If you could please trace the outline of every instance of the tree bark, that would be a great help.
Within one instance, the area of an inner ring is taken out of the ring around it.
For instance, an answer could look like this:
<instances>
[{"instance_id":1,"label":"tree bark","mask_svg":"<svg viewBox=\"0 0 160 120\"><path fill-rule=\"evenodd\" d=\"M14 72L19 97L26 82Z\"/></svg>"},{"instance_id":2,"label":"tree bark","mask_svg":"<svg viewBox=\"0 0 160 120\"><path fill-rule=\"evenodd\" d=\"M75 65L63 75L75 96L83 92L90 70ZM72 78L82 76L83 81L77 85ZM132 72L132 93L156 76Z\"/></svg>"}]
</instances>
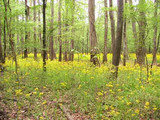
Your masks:
<instances>
[{"instance_id":1,"label":"tree bark","mask_svg":"<svg viewBox=\"0 0 160 120\"><path fill-rule=\"evenodd\" d=\"M46 71L46 53L47 55L46 48L46 2L47 1L43 0L43 71Z\"/></svg>"},{"instance_id":2,"label":"tree bark","mask_svg":"<svg viewBox=\"0 0 160 120\"><path fill-rule=\"evenodd\" d=\"M72 61L74 60L74 31L75 33L74 26L74 21L75 7L75 0L72 0L72 28L71 41L71 46L70 47L71 49L69 57L69 60Z\"/></svg>"},{"instance_id":3,"label":"tree bark","mask_svg":"<svg viewBox=\"0 0 160 120\"><path fill-rule=\"evenodd\" d=\"M6 42L7 40L6 33L7 35L6 28L6 24L7 20L6 22L7 18L7 5L6 1L3 0L4 4L5 11L4 20L4 24L3 28L4 34L3 42L4 46L3 51L4 54L3 55L4 59L3 57L3 63L5 63L6 55L7 50L6 52L7 48Z\"/></svg>"},{"instance_id":4,"label":"tree bark","mask_svg":"<svg viewBox=\"0 0 160 120\"><path fill-rule=\"evenodd\" d=\"M145 8L140 8L139 11L140 9L139 14L139 33L138 46L136 54L137 59L137 63L140 65L146 64L145 63L146 50L145 45L145 35L146 37L145 33L146 27L146 22L145 11L143 9ZM141 6L145 6L144 3L145 5L145 0L140 0L139 3Z\"/></svg>"},{"instance_id":5,"label":"tree bark","mask_svg":"<svg viewBox=\"0 0 160 120\"><path fill-rule=\"evenodd\" d=\"M87 47L86 51L87 49L86 53L88 54L89 52L89 28L87 26L87 37L86 35L87 39L86 37L87 41L87 46L85 47Z\"/></svg>"},{"instance_id":6,"label":"tree bark","mask_svg":"<svg viewBox=\"0 0 160 120\"><path fill-rule=\"evenodd\" d=\"M41 28L41 7L38 11L38 19L39 23L38 28L38 33L39 43L41 47L42 45L42 41ZM42 0L38 0L38 5L41 5L40 2ZM41 51L41 56L43 56L43 53Z\"/></svg>"},{"instance_id":7,"label":"tree bark","mask_svg":"<svg viewBox=\"0 0 160 120\"><path fill-rule=\"evenodd\" d=\"M135 47L137 51L137 44L138 40L137 42L138 37L137 36L136 23L135 19L133 17L135 15L132 15L132 20L131 19L132 23L132 28L133 34L135 41ZM131 11L134 12L134 10L132 0L129 0L129 2L131 6Z\"/></svg>"},{"instance_id":8,"label":"tree bark","mask_svg":"<svg viewBox=\"0 0 160 120\"><path fill-rule=\"evenodd\" d=\"M69 23L68 25L69 17L69 4L67 0L65 0L65 18L64 19L65 23L64 28L65 26L65 31L66 35L65 33L64 44L64 53L63 57L64 61L68 61L68 44L69 46L68 41L68 33Z\"/></svg>"},{"instance_id":9,"label":"tree bark","mask_svg":"<svg viewBox=\"0 0 160 120\"><path fill-rule=\"evenodd\" d=\"M37 44L37 36L36 31L36 27L35 25L34 27L34 59L37 60L37 46L36 48ZM34 22L36 26L36 8L35 9L36 3L38 1L34 0L33 2L34 10Z\"/></svg>"},{"instance_id":10,"label":"tree bark","mask_svg":"<svg viewBox=\"0 0 160 120\"><path fill-rule=\"evenodd\" d=\"M2 28L1 19L1 15L0 17L0 63L4 62L3 61L3 57L2 44L1 37L2 39ZM0 13L1 14L1 10Z\"/></svg>"},{"instance_id":11,"label":"tree bark","mask_svg":"<svg viewBox=\"0 0 160 120\"><path fill-rule=\"evenodd\" d=\"M58 14L58 22L59 26L58 30L58 34L59 48L59 61L62 61L62 46L61 33L61 0L59 0Z\"/></svg>"},{"instance_id":12,"label":"tree bark","mask_svg":"<svg viewBox=\"0 0 160 120\"><path fill-rule=\"evenodd\" d=\"M88 7L89 11L88 9L89 14L89 18L90 32L89 30L90 36L90 42L91 52L90 61L93 62L93 58L96 56L97 52L97 47L96 49L97 45L97 39L95 25L95 0L89 0L88 6L89 5Z\"/></svg>"},{"instance_id":13,"label":"tree bark","mask_svg":"<svg viewBox=\"0 0 160 120\"><path fill-rule=\"evenodd\" d=\"M28 56L28 48L27 50L28 37L27 27L25 27L25 43L24 54L24 58L27 58ZM27 4L27 0L25 0L25 20L27 24L29 17L29 6Z\"/></svg>"},{"instance_id":14,"label":"tree bark","mask_svg":"<svg viewBox=\"0 0 160 120\"><path fill-rule=\"evenodd\" d=\"M68 61L68 35L66 33L64 40L65 38L64 45L64 53L63 58L64 56L63 60L65 61ZM68 33L68 28L69 26L67 22L65 25L65 32ZM66 21L68 21L67 18ZM68 10L67 9L67 11L68 11Z\"/></svg>"},{"instance_id":15,"label":"tree bark","mask_svg":"<svg viewBox=\"0 0 160 120\"><path fill-rule=\"evenodd\" d=\"M115 38L116 40L115 35L115 24L114 15L114 11L110 10L109 12L111 24L111 31L112 45L112 53L113 53L115 45ZM112 0L109 0L110 6L111 9L113 7L113 3Z\"/></svg>"},{"instance_id":16,"label":"tree bark","mask_svg":"<svg viewBox=\"0 0 160 120\"><path fill-rule=\"evenodd\" d=\"M153 47L153 65L157 65L157 57L156 53L157 45L157 20L158 6L158 0L155 0L155 9L154 16L156 20L156 23L154 23L154 31L153 44L154 42Z\"/></svg>"},{"instance_id":17,"label":"tree bark","mask_svg":"<svg viewBox=\"0 0 160 120\"><path fill-rule=\"evenodd\" d=\"M56 59L56 56L54 48L53 34L53 29L54 15L54 0L51 0L51 26L50 27L51 33L49 46L50 60L53 61L51 60Z\"/></svg>"},{"instance_id":18,"label":"tree bark","mask_svg":"<svg viewBox=\"0 0 160 120\"><path fill-rule=\"evenodd\" d=\"M114 49L113 54L113 58L112 63L116 68L115 76L117 79L118 75L118 68L119 64L120 60L119 62L121 50L122 38L123 24L123 0L118 0L118 13L117 28L117 34L116 32L117 35L115 43L116 43Z\"/></svg>"},{"instance_id":19,"label":"tree bark","mask_svg":"<svg viewBox=\"0 0 160 120\"><path fill-rule=\"evenodd\" d=\"M128 52L127 39L127 28L126 15L124 19L124 24L123 37L123 65L126 66L126 62L128 58ZM127 4L127 0L125 0L125 4Z\"/></svg>"},{"instance_id":20,"label":"tree bark","mask_svg":"<svg viewBox=\"0 0 160 120\"><path fill-rule=\"evenodd\" d=\"M104 33L105 31L104 36L104 47L103 58L103 62L107 62L107 48L108 34L108 11L105 10L105 29ZM104 7L107 8L108 8L107 4L107 0L104 0Z\"/></svg>"},{"instance_id":21,"label":"tree bark","mask_svg":"<svg viewBox=\"0 0 160 120\"><path fill-rule=\"evenodd\" d=\"M7 27L8 34L9 38L9 41L10 45L13 58L13 59L15 63L15 72L17 76L16 75L18 81L18 67L17 58L15 50L14 46L15 48L14 43L13 36L14 36L12 32L12 27L11 29L12 21L12 17L10 16L9 20L8 18L8 14L7 7L8 7L10 13L12 16L12 11L10 6L10 2L5 0L3 0L5 9L5 15L6 13L5 19Z\"/></svg>"}]
</instances>

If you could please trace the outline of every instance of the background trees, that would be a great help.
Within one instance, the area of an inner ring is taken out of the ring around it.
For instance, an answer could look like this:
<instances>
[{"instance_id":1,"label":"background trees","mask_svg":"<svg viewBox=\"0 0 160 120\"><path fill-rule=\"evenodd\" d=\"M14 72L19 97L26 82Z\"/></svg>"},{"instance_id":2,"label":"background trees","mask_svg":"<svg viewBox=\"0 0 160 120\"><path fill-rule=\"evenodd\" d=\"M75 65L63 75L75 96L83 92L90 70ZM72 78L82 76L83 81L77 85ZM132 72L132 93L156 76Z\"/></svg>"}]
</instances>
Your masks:
<instances>
[{"instance_id":1,"label":"background trees","mask_svg":"<svg viewBox=\"0 0 160 120\"><path fill-rule=\"evenodd\" d=\"M118 9L117 2L110 0L99 0L101 1L94 0L90 1L90 0L79 1L71 0L72 1L64 0L49 0L46 4L46 51L49 55L51 60L55 59L57 53L57 58L62 62L63 52L66 59L64 60L69 60L73 61L74 57L74 53L86 53L90 50L91 51L97 51L94 53L104 53L103 61L107 61L107 53L111 53L114 51L115 41L117 39L116 34L117 23L118 19L117 18L119 13L117 13ZM10 0L10 7L9 9L7 2L1 1L2 6L0 9L1 15L0 28L1 32L0 51L1 60L5 61L5 56L8 56L11 51L11 47L9 44L9 32L6 27L11 25L13 34L14 34L12 38L15 42L15 51L18 55L22 53L25 59L29 53L34 53L34 57L36 61L37 53L41 53L44 49L42 44L43 42L41 38L43 33L42 28L42 4L42 0L34 0L33 3L29 0L15 2L14 0ZM140 0L138 3L133 0L125 0L124 3L125 8L124 11L124 16L123 45L124 61L126 61L127 53L136 53L137 57L137 61L140 65L145 63L145 53L152 51L154 55L157 45L159 29L157 26L159 25L158 15L159 11L159 1L157 0L154 1L150 0ZM11 18L14 21L9 25L9 19L6 22L6 18ZM153 60L156 65L156 54ZM11 7L12 11L12 14L8 13ZM14 7L16 3L19 6ZM90 41L90 47L89 44L89 39Z\"/></svg>"}]
</instances>

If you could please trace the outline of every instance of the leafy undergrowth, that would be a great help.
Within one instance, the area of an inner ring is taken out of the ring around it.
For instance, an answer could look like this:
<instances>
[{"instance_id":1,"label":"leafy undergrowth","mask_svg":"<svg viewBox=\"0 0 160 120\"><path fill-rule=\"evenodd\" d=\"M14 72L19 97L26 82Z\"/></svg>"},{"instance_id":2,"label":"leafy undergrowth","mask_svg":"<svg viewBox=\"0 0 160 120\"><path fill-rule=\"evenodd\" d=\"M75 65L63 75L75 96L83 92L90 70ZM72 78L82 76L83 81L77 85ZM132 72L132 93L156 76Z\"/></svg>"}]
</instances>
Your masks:
<instances>
[{"instance_id":1,"label":"leafy undergrowth","mask_svg":"<svg viewBox=\"0 0 160 120\"><path fill-rule=\"evenodd\" d=\"M7 69L0 78L0 113L3 112L3 116L5 116L11 119L39 119L52 120L50 119L59 120L67 120L65 115L59 106L64 105L69 109L69 112L75 120L86 120L90 119L97 120L106 120L110 119L115 120L126 120L130 119L135 120L139 119L144 120L149 119L158 120L160 117L160 67L153 67L152 72L147 81L147 71L145 67L141 71L139 66L128 63L125 67L120 64L119 72L119 76L117 80L112 79L112 66L109 64L101 65L101 67L96 67L85 61L77 62L69 62L47 61L47 71L45 74L42 70L42 62L39 58L36 62L32 58L24 59L19 58L18 60L19 66L18 76L20 80L16 81L16 76L14 72L14 65L12 60L7 60L5 65Z\"/></svg>"}]
</instances>

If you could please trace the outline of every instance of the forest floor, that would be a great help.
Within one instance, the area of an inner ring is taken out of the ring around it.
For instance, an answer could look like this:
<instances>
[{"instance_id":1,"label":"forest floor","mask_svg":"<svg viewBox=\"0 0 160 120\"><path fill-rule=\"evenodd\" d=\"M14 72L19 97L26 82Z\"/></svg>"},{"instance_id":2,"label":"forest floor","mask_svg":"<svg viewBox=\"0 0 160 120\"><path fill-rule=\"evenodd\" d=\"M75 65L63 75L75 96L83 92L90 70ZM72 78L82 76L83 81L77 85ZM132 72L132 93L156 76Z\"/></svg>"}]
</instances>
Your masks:
<instances>
[{"instance_id":1,"label":"forest floor","mask_svg":"<svg viewBox=\"0 0 160 120\"><path fill-rule=\"evenodd\" d=\"M160 67L154 66L152 69L152 74L149 74L147 79L147 70L146 66L141 69L138 65L134 65L135 54L130 54L128 62L126 66L120 65L119 70L119 76L116 80L111 77L112 73L112 67L110 63L111 57L110 53L108 56L109 60L108 64L101 64L101 67L96 67L89 63L89 56L80 54L78 63L78 56L75 56L77 60L73 62L69 62L47 61L47 72L43 72L42 67L42 61L39 55L38 61L34 61L32 53L27 59L22 59L18 55L18 76L19 80L16 79L17 77L14 71L14 62L11 60L6 60L6 65L5 63L6 70L0 77L0 119L4 118L6 119L29 120L66 120L69 115L75 120L138 120L136 119L145 120L158 120L160 117ZM149 64L151 62L152 56L148 55ZM160 62L160 55L157 56L158 62ZM101 56L98 57L102 58Z\"/></svg>"}]
</instances>

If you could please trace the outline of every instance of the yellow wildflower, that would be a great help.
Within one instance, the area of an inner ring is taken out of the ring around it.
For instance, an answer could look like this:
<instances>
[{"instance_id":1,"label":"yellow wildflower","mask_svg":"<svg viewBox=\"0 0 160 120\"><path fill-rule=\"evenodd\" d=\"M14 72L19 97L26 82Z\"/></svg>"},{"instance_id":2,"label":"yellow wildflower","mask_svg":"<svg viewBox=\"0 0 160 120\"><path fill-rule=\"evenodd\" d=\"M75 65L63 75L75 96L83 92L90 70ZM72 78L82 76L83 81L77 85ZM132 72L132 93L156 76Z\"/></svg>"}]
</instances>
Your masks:
<instances>
[{"instance_id":1,"label":"yellow wildflower","mask_svg":"<svg viewBox=\"0 0 160 120\"><path fill-rule=\"evenodd\" d=\"M103 96L103 93L101 92L96 93L99 95L97 96Z\"/></svg>"},{"instance_id":2,"label":"yellow wildflower","mask_svg":"<svg viewBox=\"0 0 160 120\"><path fill-rule=\"evenodd\" d=\"M40 119L41 120L45 119L41 116Z\"/></svg>"},{"instance_id":3,"label":"yellow wildflower","mask_svg":"<svg viewBox=\"0 0 160 120\"><path fill-rule=\"evenodd\" d=\"M149 104L151 103L147 102L146 101L145 106L149 106Z\"/></svg>"},{"instance_id":4,"label":"yellow wildflower","mask_svg":"<svg viewBox=\"0 0 160 120\"><path fill-rule=\"evenodd\" d=\"M110 84L106 84L106 87L108 87L112 88L114 86Z\"/></svg>"},{"instance_id":5,"label":"yellow wildflower","mask_svg":"<svg viewBox=\"0 0 160 120\"><path fill-rule=\"evenodd\" d=\"M131 106L131 102L127 102L128 107L130 104Z\"/></svg>"},{"instance_id":6,"label":"yellow wildflower","mask_svg":"<svg viewBox=\"0 0 160 120\"><path fill-rule=\"evenodd\" d=\"M136 99L136 103L139 103L141 101L137 100Z\"/></svg>"},{"instance_id":7,"label":"yellow wildflower","mask_svg":"<svg viewBox=\"0 0 160 120\"><path fill-rule=\"evenodd\" d=\"M30 97L30 93L25 95L26 97Z\"/></svg>"},{"instance_id":8,"label":"yellow wildflower","mask_svg":"<svg viewBox=\"0 0 160 120\"><path fill-rule=\"evenodd\" d=\"M152 109L155 111L158 109L155 107Z\"/></svg>"},{"instance_id":9,"label":"yellow wildflower","mask_svg":"<svg viewBox=\"0 0 160 120\"><path fill-rule=\"evenodd\" d=\"M136 114L132 114L132 117L136 116L134 115Z\"/></svg>"},{"instance_id":10,"label":"yellow wildflower","mask_svg":"<svg viewBox=\"0 0 160 120\"><path fill-rule=\"evenodd\" d=\"M43 105L45 105L47 103L46 99L42 104Z\"/></svg>"},{"instance_id":11,"label":"yellow wildflower","mask_svg":"<svg viewBox=\"0 0 160 120\"><path fill-rule=\"evenodd\" d=\"M37 94L37 92L33 92L33 94Z\"/></svg>"},{"instance_id":12,"label":"yellow wildflower","mask_svg":"<svg viewBox=\"0 0 160 120\"><path fill-rule=\"evenodd\" d=\"M63 83L60 83L62 87L66 87L67 84L65 82L61 82Z\"/></svg>"},{"instance_id":13,"label":"yellow wildflower","mask_svg":"<svg viewBox=\"0 0 160 120\"><path fill-rule=\"evenodd\" d=\"M105 106L105 110L108 110L109 108L106 104Z\"/></svg>"},{"instance_id":14,"label":"yellow wildflower","mask_svg":"<svg viewBox=\"0 0 160 120\"><path fill-rule=\"evenodd\" d=\"M122 91L120 90L122 89L118 89L118 92Z\"/></svg>"},{"instance_id":15,"label":"yellow wildflower","mask_svg":"<svg viewBox=\"0 0 160 120\"><path fill-rule=\"evenodd\" d=\"M39 96L41 96L45 93L40 92L42 93L39 93Z\"/></svg>"},{"instance_id":16,"label":"yellow wildflower","mask_svg":"<svg viewBox=\"0 0 160 120\"><path fill-rule=\"evenodd\" d=\"M21 95L22 95L22 90L20 89L16 90L15 89L16 96Z\"/></svg>"},{"instance_id":17,"label":"yellow wildflower","mask_svg":"<svg viewBox=\"0 0 160 120\"><path fill-rule=\"evenodd\" d=\"M37 91L40 89L36 88L34 89Z\"/></svg>"},{"instance_id":18,"label":"yellow wildflower","mask_svg":"<svg viewBox=\"0 0 160 120\"><path fill-rule=\"evenodd\" d=\"M45 89L46 89L46 86L42 87Z\"/></svg>"},{"instance_id":19,"label":"yellow wildflower","mask_svg":"<svg viewBox=\"0 0 160 120\"><path fill-rule=\"evenodd\" d=\"M135 111L136 114L139 114L140 111L137 109Z\"/></svg>"},{"instance_id":20,"label":"yellow wildflower","mask_svg":"<svg viewBox=\"0 0 160 120\"><path fill-rule=\"evenodd\" d=\"M81 85L79 85L78 88L79 89L83 86Z\"/></svg>"}]
</instances>

